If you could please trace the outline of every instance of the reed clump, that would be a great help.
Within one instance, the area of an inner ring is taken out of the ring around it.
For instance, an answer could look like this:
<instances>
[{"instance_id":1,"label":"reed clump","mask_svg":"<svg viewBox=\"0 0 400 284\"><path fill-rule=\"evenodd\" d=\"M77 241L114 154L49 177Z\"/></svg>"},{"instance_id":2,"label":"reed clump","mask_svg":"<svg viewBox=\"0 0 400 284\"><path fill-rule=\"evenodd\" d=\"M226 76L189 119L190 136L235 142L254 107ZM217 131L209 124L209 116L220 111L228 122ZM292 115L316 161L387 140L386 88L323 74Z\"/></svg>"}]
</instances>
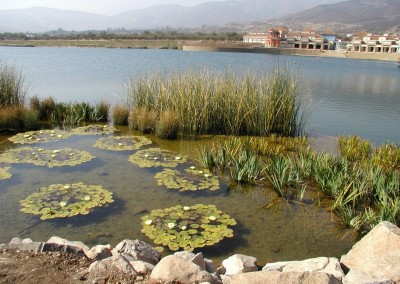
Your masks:
<instances>
[{"instance_id":1,"label":"reed clump","mask_svg":"<svg viewBox=\"0 0 400 284\"><path fill-rule=\"evenodd\" d=\"M0 62L0 107L5 108L3 107L17 106L21 107L24 106L27 94L27 90L23 75L17 71L15 67Z\"/></svg>"},{"instance_id":2,"label":"reed clump","mask_svg":"<svg viewBox=\"0 0 400 284\"><path fill-rule=\"evenodd\" d=\"M114 125L128 125L128 120L129 114L130 112L129 107L121 105L115 105L113 108L112 114Z\"/></svg>"},{"instance_id":3,"label":"reed clump","mask_svg":"<svg viewBox=\"0 0 400 284\"><path fill-rule=\"evenodd\" d=\"M158 124L163 112L167 111L176 117L175 124L179 134L186 135L220 134L233 135L249 135L262 136L274 133L284 136L295 136L302 133L308 112L307 98L296 76L284 69L276 69L270 76L263 76L253 73L237 76L232 72L190 71L183 73L164 76L160 74L141 76L131 79L127 86L127 96L132 106L130 124L135 128L156 131L154 126ZM154 117L154 112L156 121L152 121Z\"/></svg>"},{"instance_id":4,"label":"reed clump","mask_svg":"<svg viewBox=\"0 0 400 284\"><path fill-rule=\"evenodd\" d=\"M230 138L224 141L213 141L208 147L204 147L200 153L199 160L202 165L210 170L226 176L233 182L255 184L269 188L286 201L303 200L306 191L319 191L332 203L331 209L336 215L339 221L346 226L351 227L363 233L370 230L381 221L385 220L400 225L400 147L391 143L386 144L376 147L369 141L356 137L350 136L346 137L341 136L338 145L341 156L336 156L326 153L318 153L312 150L304 140L303 144L288 142L288 145L298 145L294 148L288 147L286 151L281 152L276 150L285 148L284 146L271 148L272 143L265 147L265 151L261 151L260 141L268 141L266 137L240 137ZM290 138L294 141L299 138Z\"/></svg>"}]
</instances>

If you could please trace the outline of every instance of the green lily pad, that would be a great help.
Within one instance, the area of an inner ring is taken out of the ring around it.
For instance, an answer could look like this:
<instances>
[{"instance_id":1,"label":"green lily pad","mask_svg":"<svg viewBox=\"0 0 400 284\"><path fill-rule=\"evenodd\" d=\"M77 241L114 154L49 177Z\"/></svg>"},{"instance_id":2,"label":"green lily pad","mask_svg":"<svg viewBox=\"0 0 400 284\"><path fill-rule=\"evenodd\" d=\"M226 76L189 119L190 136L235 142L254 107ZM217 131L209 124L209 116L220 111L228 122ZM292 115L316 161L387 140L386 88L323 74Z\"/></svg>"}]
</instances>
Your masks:
<instances>
[{"instance_id":1,"label":"green lily pad","mask_svg":"<svg viewBox=\"0 0 400 284\"><path fill-rule=\"evenodd\" d=\"M54 184L47 187L41 188L36 192L30 195L26 198L20 201L21 209L22 212L40 215L40 219L44 220L54 218L64 218L74 216L79 214L86 215L90 213L91 209L105 205L113 202L112 193L97 185L86 185L80 182L81 183L67 184Z\"/></svg>"},{"instance_id":2,"label":"green lily pad","mask_svg":"<svg viewBox=\"0 0 400 284\"><path fill-rule=\"evenodd\" d=\"M72 135L68 132L60 130L55 129L53 130L46 130L32 131L21 133L19 133L7 139L15 143L22 144L30 144L37 143L52 142L67 138L71 136Z\"/></svg>"},{"instance_id":3,"label":"green lily pad","mask_svg":"<svg viewBox=\"0 0 400 284\"><path fill-rule=\"evenodd\" d=\"M154 241L157 245L161 245L174 251L180 249L192 251L195 248L207 245L212 245L217 243L226 237L233 237L233 230L227 227L226 222L222 224L222 220L231 219L231 223L236 223L236 221L226 214L217 209L215 205L209 205L197 204L192 206L183 206L179 205L161 210L154 210L148 215L142 217L142 223L143 227L141 232ZM178 216L178 218L172 218L171 216Z\"/></svg>"},{"instance_id":4,"label":"green lily pad","mask_svg":"<svg viewBox=\"0 0 400 284\"><path fill-rule=\"evenodd\" d=\"M100 135L111 134L118 130L117 129L111 126L105 125L88 125L86 126L78 127L71 130L71 134L78 135Z\"/></svg>"},{"instance_id":5,"label":"green lily pad","mask_svg":"<svg viewBox=\"0 0 400 284\"><path fill-rule=\"evenodd\" d=\"M163 185L171 189L177 189L180 191L184 191L211 190L215 190L219 189L219 181L217 176L212 176L208 170L197 170L192 167L182 172L175 170L169 169L165 169L161 172L157 173L155 176L158 185Z\"/></svg>"},{"instance_id":6,"label":"green lily pad","mask_svg":"<svg viewBox=\"0 0 400 284\"><path fill-rule=\"evenodd\" d=\"M11 149L1 154L0 155L0 162L11 163L30 163L35 165L51 167L72 166L78 165L85 162L89 161L95 157L89 153L85 151L80 151L68 148L56 149L51 150L37 147L22 147L20 148Z\"/></svg>"},{"instance_id":7,"label":"green lily pad","mask_svg":"<svg viewBox=\"0 0 400 284\"><path fill-rule=\"evenodd\" d=\"M105 150L118 151L135 150L147 145L151 144L152 142L151 140L145 137L141 136L107 136L109 137L104 137L99 139L93 146Z\"/></svg>"},{"instance_id":8,"label":"green lily pad","mask_svg":"<svg viewBox=\"0 0 400 284\"><path fill-rule=\"evenodd\" d=\"M135 153L129 157L129 161L134 164L138 166L143 168L150 167L160 167L158 166L167 167L176 167L178 164L186 162L187 158L183 156L178 155L170 151L158 148L149 148L151 149L140 150Z\"/></svg>"},{"instance_id":9,"label":"green lily pad","mask_svg":"<svg viewBox=\"0 0 400 284\"><path fill-rule=\"evenodd\" d=\"M0 168L0 180L2 180L7 179L12 177L12 174L10 173L9 172L10 167L3 167L5 168Z\"/></svg>"}]
</instances>

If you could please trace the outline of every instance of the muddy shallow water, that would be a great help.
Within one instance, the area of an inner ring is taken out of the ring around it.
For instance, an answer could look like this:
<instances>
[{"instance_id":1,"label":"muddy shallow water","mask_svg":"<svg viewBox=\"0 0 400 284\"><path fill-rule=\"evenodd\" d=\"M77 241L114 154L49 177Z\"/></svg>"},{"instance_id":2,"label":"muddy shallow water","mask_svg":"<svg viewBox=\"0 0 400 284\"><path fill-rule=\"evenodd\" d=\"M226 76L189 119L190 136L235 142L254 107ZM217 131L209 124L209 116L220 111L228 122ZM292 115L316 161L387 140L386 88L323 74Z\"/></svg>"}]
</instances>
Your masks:
<instances>
[{"instance_id":1,"label":"muddy shallow water","mask_svg":"<svg viewBox=\"0 0 400 284\"><path fill-rule=\"evenodd\" d=\"M254 256L262 263L273 261L302 259L319 256L334 256L339 257L350 248L357 238L357 234L338 225L322 197L312 192L307 193L304 202L288 203L281 201L269 209L264 207L277 197L272 191L266 188L243 186L230 186L221 178L221 189L214 191L180 192L157 185L154 175L163 168L140 168L128 161L129 156L136 151L113 152L92 147L101 135L73 136L65 140L31 145L52 149L58 149L66 147L88 151L97 158L86 163L72 167L67 166L51 168L26 164L14 164L0 163L0 167L11 167L12 178L0 181L0 243L7 242L14 236L29 237L36 241L44 241L55 235L71 240L81 240L89 246L108 243L115 245L125 238L142 240L152 243L141 231L141 217L152 210L165 208L177 205L213 204L237 220L238 224L233 227L235 237L226 239L216 245L195 250L201 251L208 257L219 261L234 253L240 253ZM115 202L105 207L95 209L88 215L80 215L64 219L40 220L38 216L21 212L19 201L41 188L54 184L76 182L100 185L113 193ZM211 139L164 141L149 135L154 144L145 147L159 147L173 151L180 155L187 155L189 159L187 163L176 168L182 170L195 163L196 154L203 144ZM2 135L0 139L0 153L9 148L18 146L6 140L10 136ZM126 128L118 128L123 133L133 133Z\"/></svg>"}]
</instances>

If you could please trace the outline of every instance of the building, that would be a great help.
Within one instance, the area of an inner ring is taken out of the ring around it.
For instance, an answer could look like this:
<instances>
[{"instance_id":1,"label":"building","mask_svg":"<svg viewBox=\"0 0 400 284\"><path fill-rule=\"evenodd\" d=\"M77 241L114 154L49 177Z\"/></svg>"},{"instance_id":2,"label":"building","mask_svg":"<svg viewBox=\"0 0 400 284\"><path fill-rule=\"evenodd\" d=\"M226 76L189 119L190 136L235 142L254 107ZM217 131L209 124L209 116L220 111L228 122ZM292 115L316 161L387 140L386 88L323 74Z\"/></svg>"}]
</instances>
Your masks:
<instances>
[{"instance_id":1,"label":"building","mask_svg":"<svg viewBox=\"0 0 400 284\"><path fill-rule=\"evenodd\" d=\"M359 33L353 35L353 39L346 49L349 51L358 52L381 53L400 53L400 36L386 34L382 35L374 35L370 33Z\"/></svg>"},{"instance_id":2,"label":"building","mask_svg":"<svg viewBox=\"0 0 400 284\"><path fill-rule=\"evenodd\" d=\"M320 34L309 30L301 31L290 31L285 28L270 29L267 33L256 33L248 34L243 37L243 42L250 43L259 43L263 44L267 48L289 48L298 49L321 50L333 50L336 38L336 34L327 34L329 37L329 39Z\"/></svg>"}]
</instances>

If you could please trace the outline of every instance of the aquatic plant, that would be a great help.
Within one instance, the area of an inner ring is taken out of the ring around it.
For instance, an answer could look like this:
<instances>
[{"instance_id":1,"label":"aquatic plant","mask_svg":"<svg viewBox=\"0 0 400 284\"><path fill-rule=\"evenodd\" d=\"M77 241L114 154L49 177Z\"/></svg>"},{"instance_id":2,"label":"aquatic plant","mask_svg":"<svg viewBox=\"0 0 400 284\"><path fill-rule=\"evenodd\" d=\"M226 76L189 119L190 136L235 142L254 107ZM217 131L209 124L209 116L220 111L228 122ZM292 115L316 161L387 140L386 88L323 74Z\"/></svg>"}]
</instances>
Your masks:
<instances>
[{"instance_id":1,"label":"aquatic plant","mask_svg":"<svg viewBox=\"0 0 400 284\"><path fill-rule=\"evenodd\" d=\"M207 170L199 170L193 166L181 172L176 170L170 169L165 169L161 172L157 173L155 176L158 185L163 185L171 189L177 189L180 191L186 191L209 190L216 190L220 188L218 177L213 175Z\"/></svg>"},{"instance_id":2,"label":"aquatic plant","mask_svg":"<svg viewBox=\"0 0 400 284\"><path fill-rule=\"evenodd\" d=\"M400 168L400 147L392 143L388 143L374 149L371 156L371 163L376 166L378 166L386 170L399 170Z\"/></svg>"},{"instance_id":3,"label":"aquatic plant","mask_svg":"<svg viewBox=\"0 0 400 284\"><path fill-rule=\"evenodd\" d=\"M79 215L88 215L93 208L102 206L113 202L112 193L106 190L102 186L96 185L87 185L80 182L79 183L67 184L55 184L38 189L38 191L30 195L26 198L20 201L21 209L22 212L40 215L40 219L45 220L55 218L64 218Z\"/></svg>"},{"instance_id":4,"label":"aquatic plant","mask_svg":"<svg viewBox=\"0 0 400 284\"><path fill-rule=\"evenodd\" d=\"M293 199L293 196L297 193L292 190L298 189L301 184L302 180L293 160L289 156L280 154L273 157L267 164L263 171L274 191L281 197L287 199Z\"/></svg>"},{"instance_id":5,"label":"aquatic plant","mask_svg":"<svg viewBox=\"0 0 400 284\"><path fill-rule=\"evenodd\" d=\"M95 147L106 150L117 151L135 150L140 148L146 145L148 145L153 144L151 140L143 136L106 136L108 137L103 137L97 140L93 147Z\"/></svg>"},{"instance_id":6,"label":"aquatic plant","mask_svg":"<svg viewBox=\"0 0 400 284\"><path fill-rule=\"evenodd\" d=\"M0 61L0 108L13 107L23 107L25 103L25 99L27 94L27 89L25 86L25 82L22 73L18 72L15 67L4 63Z\"/></svg>"},{"instance_id":7,"label":"aquatic plant","mask_svg":"<svg viewBox=\"0 0 400 284\"><path fill-rule=\"evenodd\" d=\"M179 128L179 124L178 117L174 112L170 111L162 111L160 115L158 122L156 124L155 135L160 138L165 139L176 139L178 135Z\"/></svg>"},{"instance_id":8,"label":"aquatic plant","mask_svg":"<svg viewBox=\"0 0 400 284\"><path fill-rule=\"evenodd\" d=\"M13 142L19 144L30 144L37 143L52 142L67 138L71 136L72 135L68 132L56 129L52 130L48 130L30 131L29 132L19 133L9 138L8 139Z\"/></svg>"},{"instance_id":9,"label":"aquatic plant","mask_svg":"<svg viewBox=\"0 0 400 284\"><path fill-rule=\"evenodd\" d=\"M235 135L267 135L275 133L285 136L294 136L302 133L308 111L306 103L307 99L297 77L282 68L276 69L270 77L260 76L254 73L238 76L232 72L189 71L182 74L173 74L169 76L163 76L159 74L143 75L132 79L127 85L127 97L132 106L130 125L135 129L154 132L155 127L162 117L162 113L167 111L177 116L177 123L172 124L178 127L178 133L185 135L220 134Z\"/></svg>"},{"instance_id":10,"label":"aquatic plant","mask_svg":"<svg viewBox=\"0 0 400 284\"><path fill-rule=\"evenodd\" d=\"M86 126L78 127L71 130L71 134L78 135L101 135L110 134L114 133L117 129L113 127L106 125L88 125Z\"/></svg>"},{"instance_id":11,"label":"aquatic plant","mask_svg":"<svg viewBox=\"0 0 400 284\"><path fill-rule=\"evenodd\" d=\"M54 98L50 97L42 99L39 99L39 98L35 96L30 98L30 109L37 111L39 120L43 120L45 121L50 120L51 116L51 114L55 111L56 105Z\"/></svg>"},{"instance_id":12,"label":"aquatic plant","mask_svg":"<svg viewBox=\"0 0 400 284\"><path fill-rule=\"evenodd\" d=\"M167 167L176 167L178 164L185 163L187 159L185 156L181 156L174 153L170 151L158 148L150 148L148 149L140 150L135 153L129 157L129 161L134 164L142 168L151 167L160 167L158 166Z\"/></svg>"},{"instance_id":13,"label":"aquatic plant","mask_svg":"<svg viewBox=\"0 0 400 284\"><path fill-rule=\"evenodd\" d=\"M96 157L85 151L80 151L68 148L56 149L52 150L35 147L22 147L8 150L0 155L0 162L11 163L28 163L41 166L54 167L69 166L73 166L78 165L82 163L87 162Z\"/></svg>"},{"instance_id":14,"label":"aquatic plant","mask_svg":"<svg viewBox=\"0 0 400 284\"><path fill-rule=\"evenodd\" d=\"M128 119L130 111L129 107L120 105L115 105L113 108L112 116L114 125L128 125Z\"/></svg>"},{"instance_id":15,"label":"aquatic plant","mask_svg":"<svg viewBox=\"0 0 400 284\"><path fill-rule=\"evenodd\" d=\"M180 248L192 252L195 248L214 245L222 240L226 237L233 237L233 230L227 227L236 225L236 221L228 215L217 209L215 205L209 205L197 204L192 206L185 206L179 205L165 209L153 210L147 215L142 217L142 222L143 228L141 231L148 237L153 240L155 244L161 245L167 247L173 251L179 250Z\"/></svg>"},{"instance_id":16,"label":"aquatic plant","mask_svg":"<svg viewBox=\"0 0 400 284\"><path fill-rule=\"evenodd\" d=\"M12 174L10 173L9 172L10 167L4 167L0 168L0 180L2 180L7 179L12 177Z\"/></svg>"},{"instance_id":17,"label":"aquatic plant","mask_svg":"<svg viewBox=\"0 0 400 284\"><path fill-rule=\"evenodd\" d=\"M371 154L372 146L371 142L362 139L358 136L340 136L338 139L339 150L342 158L346 159L350 162L363 161L368 160Z\"/></svg>"}]
</instances>

